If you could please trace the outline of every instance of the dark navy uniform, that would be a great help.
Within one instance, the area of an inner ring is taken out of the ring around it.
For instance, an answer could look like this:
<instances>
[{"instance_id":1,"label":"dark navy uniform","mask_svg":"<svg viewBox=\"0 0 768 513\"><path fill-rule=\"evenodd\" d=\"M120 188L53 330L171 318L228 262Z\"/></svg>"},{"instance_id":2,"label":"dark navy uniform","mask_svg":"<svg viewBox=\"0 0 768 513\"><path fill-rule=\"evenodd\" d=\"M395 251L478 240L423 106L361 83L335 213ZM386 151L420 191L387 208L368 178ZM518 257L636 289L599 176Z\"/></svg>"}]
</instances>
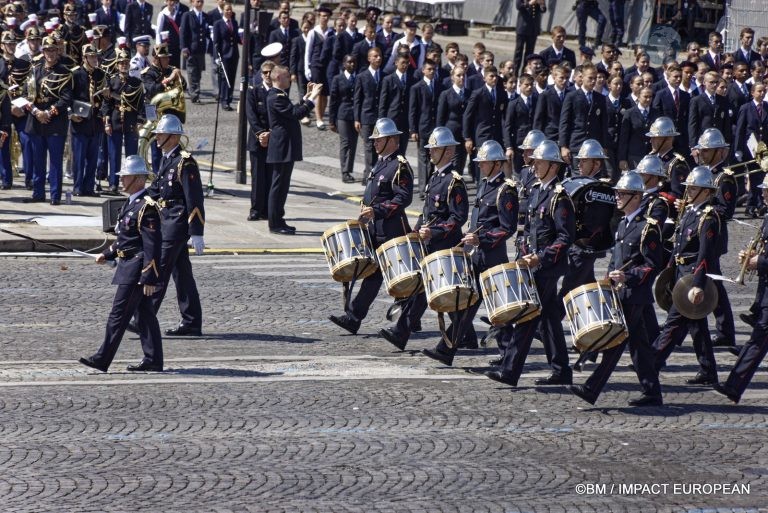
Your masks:
<instances>
[{"instance_id":1,"label":"dark navy uniform","mask_svg":"<svg viewBox=\"0 0 768 513\"><path fill-rule=\"evenodd\" d=\"M523 248L525 244L525 226L528 214L529 199L534 187L538 180L531 165L526 165L521 170L519 174L518 187L519 211L517 225L516 248L516 259L523 257Z\"/></svg>"},{"instance_id":2,"label":"dark navy uniform","mask_svg":"<svg viewBox=\"0 0 768 513\"><path fill-rule=\"evenodd\" d=\"M362 204L373 207L374 219L368 226L372 240L375 249L388 240L397 237L405 235L404 230L409 231L407 215L404 210L412 203L413 189L413 173L410 165L404 157L395 152L384 158L380 157L367 179L367 183ZM347 316L358 325L366 316L383 282L382 271L378 270L363 280L356 296L345 308Z\"/></svg>"},{"instance_id":3,"label":"dark navy uniform","mask_svg":"<svg viewBox=\"0 0 768 513\"><path fill-rule=\"evenodd\" d=\"M103 70L86 66L75 68L73 75L73 100L91 104L91 113L86 117L71 118L71 126L72 168L74 176L73 192L77 195L82 194L90 195L94 193L96 168L99 148L98 143L103 131L103 125L99 112L101 106L102 96L91 96L97 91L104 88L106 81L106 76ZM117 180L113 183L117 186Z\"/></svg>"},{"instance_id":4,"label":"dark navy uniform","mask_svg":"<svg viewBox=\"0 0 768 513\"><path fill-rule=\"evenodd\" d=\"M626 216L619 223L613 254L608 270L624 269L626 281L620 286L616 286L627 326L629 336L621 344L605 351L599 364L584 384L588 394L597 398L617 365L628 344L632 361L645 396L660 396L661 392L656 369L654 363L654 353L649 339L644 320L645 311L647 306L653 307L653 285L656 274L663 264L661 235L657 221L647 215L646 210L641 206L629 222Z\"/></svg>"},{"instance_id":5,"label":"dark navy uniform","mask_svg":"<svg viewBox=\"0 0 768 513\"><path fill-rule=\"evenodd\" d=\"M10 86L17 85L21 86L7 92L8 102L25 94L24 84L31 69L31 61L27 58L16 58L12 56L4 55L0 62L0 79ZM11 115L10 120L17 132L21 146L26 186L31 187L31 183L34 159L33 158L34 152L29 138L25 130L28 113L21 109L21 116ZM10 150L11 137L9 131L9 136L3 144L0 153L3 171L2 184L11 187L13 180L13 173Z\"/></svg>"},{"instance_id":6,"label":"dark navy uniform","mask_svg":"<svg viewBox=\"0 0 768 513\"><path fill-rule=\"evenodd\" d=\"M537 254L541 265L534 271L534 278L541 304L541 315L529 321L518 324L513 328L511 342L505 352L501 365L502 371L512 383L516 384L521 374L533 337L541 321L542 325L542 339L548 361L552 367L554 375L565 381L570 381L572 375L561 320L564 315L564 307L557 293L557 281L568 269L568 250L575 238L575 214L572 202L559 182L555 178L545 186L538 182L534 188L528 203L528 218L525 229L526 244L523 250L525 254Z\"/></svg>"},{"instance_id":7,"label":"dark navy uniform","mask_svg":"<svg viewBox=\"0 0 768 513\"><path fill-rule=\"evenodd\" d=\"M688 274L694 274L693 286L704 290L708 273L721 274L719 260L721 249L720 238L721 222L715 207L705 203L696 208L689 206L676 230L672 257L668 265L676 265L675 282ZM680 345L690 330L693 339L693 344L701 369L702 374L717 381L716 364L708 326L706 318L694 320L685 317L672 305L660 334L653 344L656 354L656 363L657 369L663 365L676 346Z\"/></svg>"},{"instance_id":8,"label":"dark navy uniform","mask_svg":"<svg viewBox=\"0 0 768 513\"><path fill-rule=\"evenodd\" d=\"M721 256L728 253L728 231L727 222L734 217L738 195L738 187L732 171L728 170L721 171L716 166L712 171L714 179L714 184L718 187L713 202L721 221L720 239L722 244L721 249ZM716 339L722 339L721 345L735 345L735 325L731 305L723 282L716 279L715 284L718 291L718 304L713 313L716 319Z\"/></svg>"},{"instance_id":9,"label":"dark navy uniform","mask_svg":"<svg viewBox=\"0 0 768 513\"><path fill-rule=\"evenodd\" d=\"M127 75L116 74L110 78L108 82L110 93L103 105L101 113L106 123L111 126L112 134L108 136L109 168L109 184L116 187L118 179L116 174L120 169L122 154L124 146L126 156L135 155L138 151L138 137L137 126L144 117L144 86L140 79Z\"/></svg>"},{"instance_id":10,"label":"dark navy uniform","mask_svg":"<svg viewBox=\"0 0 768 513\"><path fill-rule=\"evenodd\" d=\"M50 186L51 201L58 203L61 198L61 190L63 174L63 157L65 141L68 129L68 111L72 102L72 76L69 70L59 63L49 67L42 61L32 69L37 88L37 94L32 103L34 108L43 111L48 111L51 117L49 123L43 125L32 115L28 116L26 130L31 140L36 157L33 161L34 168L32 182L34 199L41 200L45 198L46 173ZM46 168L50 157L50 169Z\"/></svg>"},{"instance_id":11,"label":"dark navy uniform","mask_svg":"<svg viewBox=\"0 0 768 513\"><path fill-rule=\"evenodd\" d=\"M158 203L161 208L162 247L161 266L162 285L160 290L152 297L156 312L160 309L171 275L175 283L180 312L182 317L181 326L193 330L201 330L202 312L197 288L192 272L187 243L190 236L203 236L205 222L204 199L200 173L195 159L188 153L177 146L168 156L164 156L158 173L150 188L150 194Z\"/></svg>"},{"instance_id":12,"label":"dark navy uniform","mask_svg":"<svg viewBox=\"0 0 768 513\"><path fill-rule=\"evenodd\" d=\"M514 235L518 218L519 206L516 181L505 179L503 173L499 172L496 176L482 179L478 191L471 218L470 231L478 233L479 245L471 257L475 283L479 286L481 273L497 265L508 262L506 241ZM471 336L474 331L472 324L476 314L482 304L482 294L478 287L477 293L479 297L477 302L465 311L459 312L454 316L454 323L457 317L463 318L460 328L454 339L458 341L465 340L465 335ZM449 361L455 356L458 344L450 348L442 338L434 351ZM504 327L496 333L497 344L501 347L509 332L510 327ZM449 330L448 336L453 335Z\"/></svg>"},{"instance_id":13,"label":"dark navy uniform","mask_svg":"<svg viewBox=\"0 0 768 513\"><path fill-rule=\"evenodd\" d=\"M670 207L666 199L660 195L658 187L651 189L647 189L642 198L640 206L646 219L652 219L656 222L656 226L661 233L662 241L672 237L674 230L674 219L668 223L667 220L669 215ZM659 336L660 329L653 302L644 305L644 309L643 318L648 340L652 342ZM669 251L663 251L662 263L669 260ZM669 230L668 235L665 230Z\"/></svg>"},{"instance_id":14,"label":"dark navy uniform","mask_svg":"<svg viewBox=\"0 0 768 513\"><path fill-rule=\"evenodd\" d=\"M262 133L270 130L266 101L269 88L262 82L250 83L246 98L246 115L250 128L248 136L248 149L250 157L251 171L251 204L249 216L258 219L266 219L268 215L268 199L272 181L272 165L266 163L267 153L267 147L263 147L258 141L258 136Z\"/></svg>"},{"instance_id":15,"label":"dark navy uniform","mask_svg":"<svg viewBox=\"0 0 768 513\"><path fill-rule=\"evenodd\" d=\"M751 310L756 319L753 331L750 338L742 348L738 358L726 381L723 386L724 391L737 402L745 391L755 372L768 351L768 250L768 217L765 217L761 229L760 236L762 244L762 249L758 255L757 272L758 278L758 285L754 303Z\"/></svg>"},{"instance_id":16,"label":"dark navy uniform","mask_svg":"<svg viewBox=\"0 0 768 513\"><path fill-rule=\"evenodd\" d=\"M108 319L104 341L98 351L93 355L92 360L105 368L110 365L118 349L124 333L134 312L138 311L141 321L138 326L145 361L159 367L163 366L163 356L161 334L151 297L143 295L143 285L161 285L160 261L161 255L161 242L160 219L156 205L146 190L139 193L125 204L120 212L119 219L115 229L117 240L102 253L108 261L117 259L117 267L111 284L118 287Z\"/></svg>"},{"instance_id":17,"label":"dark navy uniform","mask_svg":"<svg viewBox=\"0 0 768 513\"><path fill-rule=\"evenodd\" d=\"M663 155L658 155L664 164L665 172L666 170L667 179L661 189L661 194L672 202L683 197L685 193L685 187L684 182L690 170L686 161L685 157L670 150ZM677 212L672 208L670 208L669 217L676 218Z\"/></svg>"},{"instance_id":18,"label":"dark navy uniform","mask_svg":"<svg viewBox=\"0 0 768 513\"><path fill-rule=\"evenodd\" d=\"M459 243L462 237L462 226L467 222L469 206L468 194L461 176L453 170L451 163L433 173L426 187L426 197L423 210L413 231L418 232L423 225L428 223L432 238L424 242L424 248L427 254L454 247ZM398 338L407 340L411 333L413 325L419 322L427 307L426 293L422 292L411 297L404 305L396 326L392 330ZM463 312L454 312L449 315L455 326L459 326L455 319Z\"/></svg>"}]
</instances>

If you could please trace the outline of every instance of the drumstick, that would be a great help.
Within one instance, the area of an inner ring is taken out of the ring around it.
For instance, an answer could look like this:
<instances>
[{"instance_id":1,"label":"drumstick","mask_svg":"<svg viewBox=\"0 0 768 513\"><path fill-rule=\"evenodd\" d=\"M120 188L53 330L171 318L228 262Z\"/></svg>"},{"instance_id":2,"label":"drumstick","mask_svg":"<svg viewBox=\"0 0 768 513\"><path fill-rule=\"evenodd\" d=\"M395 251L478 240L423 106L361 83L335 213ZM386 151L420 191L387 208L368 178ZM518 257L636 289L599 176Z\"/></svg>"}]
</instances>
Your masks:
<instances>
[{"instance_id":1,"label":"drumstick","mask_svg":"<svg viewBox=\"0 0 768 513\"><path fill-rule=\"evenodd\" d=\"M465 236L468 235L477 233L484 227L479 227L475 230L467 233ZM457 248L465 244L462 240L462 242L460 242L455 246L453 247Z\"/></svg>"}]
</instances>

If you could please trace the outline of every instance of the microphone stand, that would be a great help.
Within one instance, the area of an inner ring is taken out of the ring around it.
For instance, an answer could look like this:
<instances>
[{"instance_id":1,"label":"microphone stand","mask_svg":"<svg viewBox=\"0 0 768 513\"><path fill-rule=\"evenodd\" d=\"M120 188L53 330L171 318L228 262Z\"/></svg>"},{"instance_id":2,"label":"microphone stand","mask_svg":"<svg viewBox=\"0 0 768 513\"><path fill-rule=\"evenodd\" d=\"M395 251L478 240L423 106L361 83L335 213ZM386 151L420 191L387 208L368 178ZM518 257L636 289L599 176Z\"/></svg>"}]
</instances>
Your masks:
<instances>
[{"instance_id":1,"label":"microphone stand","mask_svg":"<svg viewBox=\"0 0 768 513\"><path fill-rule=\"evenodd\" d=\"M220 105L222 100L221 97L217 103L213 139L208 183L204 195L207 197L213 197L216 190L213 181L213 175L216 150L217 136L219 120ZM228 88L231 87L228 77L224 69L220 53L216 50L218 60L217 69L217 73L224 76ZM218 191L231 196L235 196L233 193L222 190Z\"/></svg>"}]
</instances>

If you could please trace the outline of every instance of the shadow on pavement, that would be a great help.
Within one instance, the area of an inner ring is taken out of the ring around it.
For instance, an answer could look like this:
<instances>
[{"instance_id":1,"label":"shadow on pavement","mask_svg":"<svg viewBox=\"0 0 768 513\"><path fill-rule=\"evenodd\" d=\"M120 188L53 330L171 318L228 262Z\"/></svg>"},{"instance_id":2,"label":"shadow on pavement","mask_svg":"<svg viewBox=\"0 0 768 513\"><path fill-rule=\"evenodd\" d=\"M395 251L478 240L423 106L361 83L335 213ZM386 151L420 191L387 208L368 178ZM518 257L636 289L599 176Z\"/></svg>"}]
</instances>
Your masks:
<instances>
[{"instance_id":1,"label":"shadow on pavement","mask_svg":"<svg viewBox=\"0 0 768 513\"><path fill-rule=\"evenodd\" d=\"M323 341L319 338L303 337L284 335L267 334L255 333L223 333L219 334L213 333L204 333L202 337L173 337L173 339L200 339L201 341L214 340L219 340L224 341L229 340L263 342L282 342L308 344Z\"/></svg>"},{"instance_id":2,"label":"shadow on pavement","mask_svg":"<svg viewBox=\"0 0 768 513\"><path fill-rule=\"evenodd\" d=\"M281 372L261 372L249 370L221 368L193 368L185 369L170 369L166 370L165 374L186 375L213 376L238 377L261 377L278 376L284 374Z\"/></svg>"}]
</instances>

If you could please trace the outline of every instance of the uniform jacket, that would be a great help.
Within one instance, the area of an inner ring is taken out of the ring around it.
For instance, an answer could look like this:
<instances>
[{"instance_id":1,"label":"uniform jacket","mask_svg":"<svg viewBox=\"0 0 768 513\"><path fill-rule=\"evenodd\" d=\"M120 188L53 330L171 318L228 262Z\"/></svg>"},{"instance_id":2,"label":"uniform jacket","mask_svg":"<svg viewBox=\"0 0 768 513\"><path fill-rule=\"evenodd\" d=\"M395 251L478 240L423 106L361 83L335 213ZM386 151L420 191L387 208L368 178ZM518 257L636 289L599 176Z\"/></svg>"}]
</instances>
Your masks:
<instances>
[{"instance_id":1,"label":"uniform jacket","mask_svg":"<svg viewBox=\"0 0 768 513\"><path fill-rule=\"evenodd\" d=\"M269 123L267 107L267 96L268 92L263 83L254 84L252 82L249 86L246 101L246 116L249 124L248 147L248 151L256 151L260 148L266 152L266 148L261 148L256 136L261 133L269 130Z\"/></svg>"},{"instance_id":2,"label":"uniform jacket","mask_svg":"<svg viewBox=\"0 0 768 513\"><path fill-rule=\"evenodd\" d=\"M144 86L145 95L145 99L148 103L155 95L164 91L166 87L160 82L165 78L169 76L175 68L173 66L169 66L163 70L156 66L152 65L142 70L141 79ZM186 89L186 81L182 78L183 85ZM166 113L175 113L171 109L170 111L166 111Z\"/></svg>"},{"instance_id":3,"label":"uniform jacket","mask_svg":"<svg viewBox=\"0 0 768 513\"><path fill-rule=\"evenodd\" d=\"M717 188L712 204L717 212L721 222L720 230L721 254L726 254L728 251L728 236L727 221L733 218L736 209L736 205L738 197L738 187L732 171L727 171L719 170L717 167L712 169L714 183Z\"/></svg>"},{"instance_id":4,"label":"uniform jacket","mask_svg":"<svg viewBox=\"0 0 768 513\"><path fill-rule=\"evenodd\" d=\"M267 163L280 163L301 161L303 157L302 152L302 138L299 120L309 115L314 106L312 102L303 100L295 105L291 103L286 92L274 87L267 94L267 107L269 123L271 129L267 157Z\"/></svg>"},{"instance_id":5,"label":"uniform jacket","mask_svg":"<svg viewBox=\"0 0 768 513\"><path fill-rule=\"evenodd\" d=\"M304 62L306 47L306 42L304 39L303 35L300 34L292 40L290 50L290 58L289 67L291 75L299 76L304 74ZM255 65L253 70L257 69Z\"/></svg>"},{"instance_id":6,"label":"uniform jacket","mask_svg":"<svg viewBox=\"0 0 768 513\"><path fill-rule=\"evenodd\" d=\"M537 254L540 262L540 268L535 272L539 276L553 277L565 274L568 268L568 250L575 239L575 215L573 203L560 183L555 179L543 188L541 183L535 183L528 204L528 218L525 229L526 239L524 249L525 254Z\"/></svg>"},{"instance_id":7,"label":"uniform jacket","mask_svg":"<svg viewBox=\"0 0 768 513\"><path fill-rule=\"evenodd\" d=\"M379 100L379 109L378 118L387 117L393 120L399 130L405 133L408 132L408 121L409 93L410 89L413 85L413 80L406 71L405 75L405 86L396 73L387 76L382 79Z\"/></svg>"},{"instance_id":8,"label":"uniform jacket","mask_svg":"<svg viewBox=\"0 0 768 513\"><path fill-rule=\"evenodd\" d=\"M519 208L517 190L515 182L511 180L505 180L502 172L494 177L484 178L480 184L472 212L470 231L477 233L479 240L478 250L472 256L472 260L481 272L491 267L508 261L506 241L515 234Z\"/></svg>"},{"instance_id":9,"label":"uniform jacket","mask_svg":"<svg viewBox=\"0 0 768 513\"><path fill-rule=\"evenodd\" d=\"M654 120L658 117L658 112L652 107L647 108L648 114L645 120L638 105L625 111L622 120L620 129L618 151L617 156L619 161L634 161L629 164L634 166L646 155L651 151L650 138L645 136Z\"/></svg>"},{"instance_id":10,"label":"uniform jacket","mask_svg":"<svg viewBox=\"0 0 768 513\"><path fill-rule=\"evenodd\" d=\"M574 51L563 46L560 57L561 62L563 61L570 62L572 70L576 65L576 56ZM544 64L546 65L550 59L556 59L557 55L556 51L553 46L550 45L545 49L538 53L542 58Z\"/></svg>"},{"instance_id":11,"label":"uniform jacket","mask_svg":"<svg viewBox=\"0 0 768 513\"><path fill-rule=\"evenodd\" d=\"M620 301L626 304L652 304L654 300L652 287L656 276L663 264L661 234L657 222L652 218L646 217L645 212L641 211L627 223L625 216L619 223L612 258L608 268L609 272L613 270L623 269L626 279L624 286L618 289Z\"/></svg>"},{"instance_id":12,"label":"uniform jacket","mask_svg":"<svg viewBox=\"0 0 768 513\"><path fill-rule=\"evenodd\" d=\"M219 20L214 24L213 37L213 41L215 49L219 54L223 60L237 60L239 57L239 46L240 41L238 33L238 29L237 20L231 19L232 29L229 29L225 20Z\"/></svg>"},{"instance_id":13,"label":"uniform jacket","mask_svg":"<svg viewBox=\"0 0 768 513\"><path fill-rule=\"evenodd\" d=\"M203 236L204 232L205 218L203 189L199 170L196 160L187 152L182 150L177 146L171 153L169 157L163 159L157 176L148 190L151 197L158 202L160 207L162 235L162 240L173 240L186 239L192 235Z\"/></svg>"},{"instance_id":14,"label":"uniform jacket","mask_svg":"<svg viewBox=\"0 0 768 513\"><path fill-rule=\"evenodd\" d=\"M542 131L549 140L557 141L560 128L560 119L563 103L568 94L572 94L567 89L563 91L564 96L561 102L559 95L554 87L550 87L538 96L534 118L533 128Z\"/></svg>"},{"instance_id":15,"label":"uniform jacket","mask_svg":"<svg viewBox=\"0 0 768 513\"><path fill-rule=\"evenodd\" d=\"M105 84L105 73L100 68L94 68L90 73L83 67L78 67L72 72L73 80L73 99L87 103L91 103L90 91L89 86L92 81L94 85L94 90L98 89L100 84ZM87 136L94 136L100 134L102 130L103 124L100 114L101 101L102 95L96 98L97 104L92 106L92 111L90 116L79 121L71 120L71 125L72 133Z\"/></svg>"},{"instance_id":16,"label":"uniform jacket","mask_svg":"<svg viewBox=\"0 0 768 513\"><path fill-rule=\"evenodd\" d=\"M560 118L560 127L558 143L560 147L567 147L574 155L586 139L594 139L604 146L608 144L608 116L605 96L597 92L592 92L592 104L587 103L587 98L583 90L579 89L566 95L563 105Z\"/></svg>"},{"instance_id":17,"label":"uniform jacket","mask_svg":"<svg viewBox=\"0 0 768 513\"><path fill-rule=\"evenodd\" d=\"M203 55L207 52L210 41L209 37L210 33L209 28L210 24L207 13L201 11L202 25L200 22L194 9L191 9L183 14L181 19L180 34L180 45L182 49L188 49L191 55Z\"/></svg>"},{"instance_id":18,"label":"uniform jacket","mask_svg":"<svg viewBox=\"0 0 768 513\"><path fill-rule=\"evenodd\" d=\"M42 124L32 115L27 116L26 133L42 136L66 136L68 128L68 110L71 105L73 96L72 85L72 76L69 70L60 63L55 64L52 68L47 68L42 60L31 69L37 84L37 97L34 102L34 106L43 111L55 106L57 113L51 117L50 123ZM45 85L50 83L55 90L51 90Z\"/></svg>"},{"instance_id":19,"label":"uniform jacket","mask_svg":"<svg viewBox=\"0 0 768 513\"><path fill-rule=\"evenodd\" d=\"M528 132L533 128L533 122L536 106L538 99L538 95L534 91L529 98L529 106L527 107L522 96L516 97L513 101L509 102L507 108L503 126L503 144L504 148L511 148L516 150L523 141Z\"/></svg>"},{"instance_id":20,"label":"uniform jacket","mask_svg":"<svg viewBox=\"0 0 768 513\"><path fill-rule=\"evenodd\" d=\"M436 125L437 106L439 97L441 90L441 86L437 80L432 80L432 88L422 79L410 89L410 93L408 114L409 120L409 132L419 134L420 139L426 140ZM422 140L419 144L425 144Z\"/></svg>"},{"instance_id":21,"label":"uniform jacket","mask_svg":"<svg viewBox=\"0 0 768 513\"><path fill-rule=\"evenodd\" d=\"M280 42L283 45L280 54L280 63L284 66L289 66L290 64L292 41L300 35L300 31L289 28L287 36L283 33L283 28L280 27L270 32L268 39L268 43Z\"/></svg>"},{"instance_id":22,"label":"uniform jacket","mask_svg":"<svg viewBox=\"0 0 768 513\"><path fill-rule=\"evenodd\" d=\"M463 137L463 115L468 99L466 90L462 90L462 95L458 94L452 87L441 92L438 101L436 116L436 126L443 126L452 131L455 141L461 141Z\"/></svg>"},{"instance_id":23,"label":"uniform jacket","mask_svg":"<svg viewBox=\"0 0 768 513\"><path fill-rule=\"evenodd\" d=\"M142 35L154 36L155 34L152 28L153 7L150 3L145 1L142 7L138 2L134 1L126 7L125 17L125 33L128 39L128 43L134 47L133 38Z\"/></svg>"},{"instance_id":24,"label":"uniform jacket","mask_svg":"<svg viewBox=\"0 0 768 513\"><path fill-rule=\"evenodd\" d=\"M355 82L354 97L354 120L365 125L374 125L379 116L379 102L383 72L379 71L380 80L376 82L368 67L359 73Z\"/></svg>"},{"instance_id":25,"label":"uniform jacket","mask_svg":"<svg viewBox=\"0 0 768 513\"><path fill-rule=\"evenodd\" d=\"M96 11L96 25L105 25L109 27L111 38L113 42L116 37L123 34L119 27L118 17L118 13L114 8L110 8L108 13L105 11L103 6L99 6Z\"/></svg>"},{"instance_id":26,"label":"uniform jacket","mask_svg":"<svg viewBox=\"0 0 768 513\"><path fill-rule=\"evenodd\" d=\"M345 55L349 54L353 54L353 50L356 44L360 42L364 39L364 35L357 31L352 35L346 30L345 30L338 34L337 34L334 42L333 53L333 60L340 63L342 62ZM366 56L363 60L363 64L367 64L367 48L366 51ZM358 61L358 66L360 66L360 62Z\"/></svg>"},{"instance_id":27,"label":"uniform jacket","mask_svg":"<svg viewBox=\"0 0 768 513\"><path fill-rule=\"evenodd\" d=\"M750 67L753 62L762 60L760 54L750 49L748 56L745 56L741 48L739 48L731 54L734 56L734 62L743 62L747 63Z\"/></svg>"},{"instance_id":28,"label":"uniform jacket","mask_svg":"<svg viewBox=\"0 0 768 513\"><path fill-rule=\"evenodd\" d=\"M661 197L658 191L644 192L641 202L640 207L645 218L655 220L658 228L662 231L669 214L669 204L665 198Z\"/></svg>"},{"instance_id":29,"label":"uniform jacket","mask_svg":"<svg viewBox=\"0 0 768 513\"><path fill-rule=\"evenodd\" d=\"M546 12L546 5L542 6L538 5L530 6L527 0L516 0L516 6L518 12L516 30L516 34L530 36L538 36L540 32L542 12ZM546 64L546 60L543 62Z\"/></svg>"},{"instance_id":30,"label":"uniform jacket","mask_svg":"<svg viewBox=\"0 0 768 513\"><path fill-rule=\"evenodd\" d=\"M117 260L117 267L112 281L112 285L130 285L141 284L154 285L160 283L160 261L162 241L161 230L161 223L157 205L145 190L132 201L126 201L120 212L119 219L115 228L117 239L102 253L107 260Z\"/></svg>"},{"instance_id":31,"label":"uniform jacket","mask_svg":"<svg viewBox=\"0 0 768 513\"><path fill-rule=\"evenodd\" d=\"M368 56L367 58L368 52L371 48L370 43L363 38L363 39L354 44L353 48L351 53L355 56L356 60L358 74L369 67ZM374 39L373 47L379 48L381 50L383 56L384 46L378 39Z\"/></svg>"},{"instance_id":32,"label":"uniform jacket","mask_svg":"<svg viewBox=\"0 0 768 513\"><path fill-rule=\"evenodd\" d=\"M494 102L488 87L484 86L472 92L467 104L463 119L463 140L471 139L478 148L486 140L495 140L501 144L503 141L502 126L507 104L506 94L497 94Z\"/></svg>"},{"instance_id":33,"label":"uniform jacket","mask_svg":"<svg viewBox=\"0 0 768 513\"><path fill-rule=\"evenodd\" d=\"M433 172L426 186L424 207L414 230L418 231L423 224L428 223L431 233L431 237L427 244L429 252L452 248L458 244L462 237L462 228L468 219L469 203L467 190L461 177L450 165L444 169Z\"/></svg>"},{"instance_id":34,"label":"uniform jacket","mask_svg":"<svg viewBox=\"0 0 768 513\"><path fill-rule=\"evenodd\" d=\"M655 94L651 106L657 112L658 116L665 116L670 118L674 123L680 135L675 138L675 151L682 152L687 152L689 139L688 134L688 119L690 108L691 96L686 92L678 89L678 107L676 107L672 91L667 87Z\"/></svg>"},{"instance_id":35,"label":"uniform jacket","mask_svg":"<svg viewBox=\"0 0 768 513\"><path fill-rule=\"evenodd\" d=\"M720 274L720 267L719 260L721 247L719 239L721 222L715 209L705 203L698 208L688 207L680 223L675 232L675 239L670 264L676 264L676 281L688 274L694 274L693 286L703 289L707 280L706 273Z\"/></svg>"},{"instance_id":36,"label":"uniform jacket","mask_svg":"<svg viewBox=\"0 0 768 513\"><path fill-rule=\"evenodd\" d=\"M726 97L715 95L715 105L712 104L707 94L702 94L692 99L690 103L688 126L689 146L692 147L698 143L699 136L708 128L718 128L723 135L726 141L732 141L732 132L729 103Z\"/></svg>"},{"instance_id":37,"label":"uniform jacket","mask_svg":"<svg viewBox=\"0 0 768 513\"><path fill-rule=\"evenodd\" d=\"M353 73L348 79L343 71L332 79L329 102L329 123L333 125L337 125L337 120L354 121L354 97L355 83L358 77Z\"/></svg>"},{"instance_id":38,"label":"uniform jacket","mask_svg":"<svg viewBox=\"0 0 768 513\"><path fill-rule=\"evenodd\" d=\"M762 102L761 111L760 115L753 100L742 105L738 112L734 137L734 149L742 152L743 156L742 161L747 161L752 159L752 155L747 146L747 142L753 133L756 140L768 143L768 102Z\"/></svg>"},{"instance_id":39,"label":"uniform jacket","mask_svg":"<svg viewBox=\"0 0 768 513\"><path fill-rule=\"evenodd\" d=\"M621 124L625 110L627 110L622 107L621 100L618 100L618 105L614 105L609 96L606 96L606 107L608 114L608 143L606 147L615 151L618 147L621 127Z\"/></svg>"},{"instance_id":40,"label":"uniform jacket","mask_svg":"<svg viewBox=\"0 0 768 513\"><path fill-rule=\"evenodd\" d=\"M110 95L104 102L102 106L102 117L109 118L113 131L130 132L135 132L140 118L144 119L144 99L143 84L140 79L130 76L124 81L117 75L113 75L108 82L110 90ZM140 90L136 99L135 103L140 110L135 109L134 106L130 105L126 102L122 106L120 96L122 92L130 93ZM121 112L121 105L124 109Z\"/></svg>"},{"instance_id":41,"label":"uniform jacket","mask_svg":"<svg viewBox=\"0 0 768 513\"><path fill-rule=\"evenodd\" d=\"M413 190L413 172L406 159L394 153L385 158L379 157L368 178L362 204L373 207L374 215L371 234L377 246L390 239L404 235L409 229L408 219L405 210L412 202Z\"/></svg>"}]
</instances>

